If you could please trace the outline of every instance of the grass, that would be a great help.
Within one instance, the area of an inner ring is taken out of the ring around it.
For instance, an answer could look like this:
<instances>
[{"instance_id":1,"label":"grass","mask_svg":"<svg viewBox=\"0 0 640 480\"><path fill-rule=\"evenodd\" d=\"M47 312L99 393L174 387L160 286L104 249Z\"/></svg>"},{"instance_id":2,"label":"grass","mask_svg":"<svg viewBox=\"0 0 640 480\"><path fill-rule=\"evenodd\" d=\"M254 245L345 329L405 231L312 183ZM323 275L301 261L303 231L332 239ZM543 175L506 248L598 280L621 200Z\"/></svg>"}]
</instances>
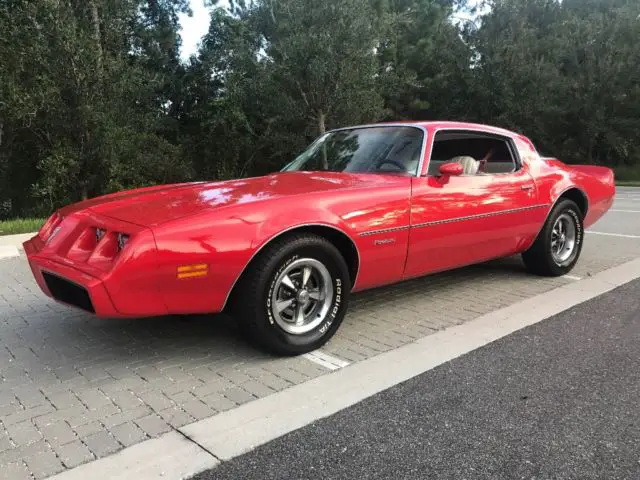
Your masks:
<instances>
[{"instance_id":1,"label":"grass","mask_svg":"<svg viewBox=\"0 0 640 480\"><path fill-rule=\"evenodd\" d=\"M614 167L616 185L621 186L640 186L640 165L635 165L633 166L624 166Z\"/></svg>"},{"instance_id":2,"label":"grass","mask_svg":"<svg viewBox=\"0 0 640 480\"><path fill-rule=\"evenodd\" d=\"M46 220L45 218L19 218L17 219L0 221L0 236L16 234L35 232L39 230Z\"/></svg>"}]
</instances>

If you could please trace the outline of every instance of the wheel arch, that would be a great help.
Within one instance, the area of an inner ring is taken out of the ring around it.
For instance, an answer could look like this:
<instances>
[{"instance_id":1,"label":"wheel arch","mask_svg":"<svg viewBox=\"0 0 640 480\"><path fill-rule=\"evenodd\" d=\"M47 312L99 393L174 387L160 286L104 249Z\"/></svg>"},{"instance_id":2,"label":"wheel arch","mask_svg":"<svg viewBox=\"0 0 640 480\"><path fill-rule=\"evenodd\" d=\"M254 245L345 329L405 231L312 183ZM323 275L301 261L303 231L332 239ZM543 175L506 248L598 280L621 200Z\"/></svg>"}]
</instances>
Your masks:
<instances>
[{"instance_id":1,"label":"wheel arch","mask_svg":"<svg viewBox=\"0 0 640 480\"><path fill-rule=\"evenodd\" d=\"M573 201L577 204L581 211L583 218L586 218L589 206L588 202L588 198L583 190L575 186L572 186L562 192L558 197L554 203L551 210L553 210L553 208L560 200L565 198Z\"/></svg>"},{"instance_id":2,"label":"wheel arch","mask_svg":"<svg viewBox=\"0 0 640 480\"><path fill-rule=\"evenodd\" d=\"M588 198L584 192L578 186L571 186L562 191L552 203L536 235L532 241L527 247L528 250L539 236L547 222L551 214L558 203L559 202L564 199L569 199L573 201L577 204L581 211L583 220L586 216L588 211Z\"/></svg>"},{"instance_id":3,"label":"wheel arch","mask_svg":"<svg viewBox=\"0 0 640 480\"><path fill-rule=\"evenodd\" d=\"M272 236L255 250L249 260L243 268L230 289L222 309L224 310L228 305L230 299L240 284L243 277L250 269L251 265L255 263L261 252L274 242L288 236L291 236L302 233L311 233L322 237L326 239L336 247L343 257L348 267L352 288L355 285L360 266L360 257L358 249L355 243L349 235L339 228L325 224L305 224L292 227L282 231Z\"/></svg>"}]
</instances>

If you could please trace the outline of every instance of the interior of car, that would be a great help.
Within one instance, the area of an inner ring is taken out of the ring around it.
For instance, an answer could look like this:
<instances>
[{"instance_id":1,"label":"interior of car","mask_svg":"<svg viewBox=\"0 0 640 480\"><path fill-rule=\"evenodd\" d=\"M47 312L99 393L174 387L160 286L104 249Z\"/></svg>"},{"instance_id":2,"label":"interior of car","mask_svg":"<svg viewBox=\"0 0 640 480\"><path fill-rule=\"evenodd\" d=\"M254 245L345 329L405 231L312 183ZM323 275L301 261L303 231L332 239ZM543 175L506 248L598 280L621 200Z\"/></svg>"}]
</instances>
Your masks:
<instances>
[{"instance_id":1,"label":"interior of car","mask_svg":"<svg viewBox=\"0 0 640 480\"><path fill-rule=\"evenodd\" d=\"M496 136L473 132L442 131L436 134L428 170L428 176L438 176L440 165L447 163L459 163L463 168L463 175L467 176L478 175L486 175L510 173L516 171L518 166L508 141Z\"/></svg>"}]
</instances>

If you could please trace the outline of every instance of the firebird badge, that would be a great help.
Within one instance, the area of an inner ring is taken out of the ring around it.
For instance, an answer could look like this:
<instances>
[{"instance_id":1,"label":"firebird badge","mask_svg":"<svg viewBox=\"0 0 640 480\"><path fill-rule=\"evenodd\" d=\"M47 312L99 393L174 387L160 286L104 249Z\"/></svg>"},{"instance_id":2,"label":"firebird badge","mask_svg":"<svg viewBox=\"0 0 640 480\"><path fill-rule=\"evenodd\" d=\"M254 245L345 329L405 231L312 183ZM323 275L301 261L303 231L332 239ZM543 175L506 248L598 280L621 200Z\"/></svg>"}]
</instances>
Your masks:
<instances>
[{"instance_id":1,"label":"firebird badge","mask_svg":"<svg viewBox=\"0 0 640 480\"><path fill-rule=\"evenodd\" d=\"M390 238L388 239L382 239L374 240L374 245L386 245L395 243L395 238Z\"/></svg>"}]
</instances>

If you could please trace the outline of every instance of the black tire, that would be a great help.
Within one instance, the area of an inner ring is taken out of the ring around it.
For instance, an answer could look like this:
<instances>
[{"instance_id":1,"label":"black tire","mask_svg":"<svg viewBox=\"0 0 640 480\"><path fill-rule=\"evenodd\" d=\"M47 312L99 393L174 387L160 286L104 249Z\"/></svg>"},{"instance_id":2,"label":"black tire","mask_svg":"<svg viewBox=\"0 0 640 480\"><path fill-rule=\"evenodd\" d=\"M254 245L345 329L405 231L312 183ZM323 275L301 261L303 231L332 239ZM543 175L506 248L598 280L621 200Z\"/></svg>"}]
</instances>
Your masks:
<instances>
[{"instance_id":1,"label":"black tire","mask_svg":"<svg viewBox=\"0 0 640 480\"><path fill-rule=\"evenodd\" d=\"M297 234L278 239L266 247L251 264L234 291L232 299L232 314L238 322L242 331L251 342L273 353L280 355L298 355L317 349L323 345L333 336L340 325L347 311L351 283L346 262L336 247L325 238L311 234ZM286 331L274 320L274 314L271 305L272 294L280 274L293 262L300 259L311 259L320 262L329 272L333 287L329 309L320 324L307 333L292 334Z\"/></svg>"},{"instance_id":2,"label":"black tire","mask_svg":"<svg viewBox=\"0 0 640 480\"><path fill-rule=\"evenodd\" d=\"M576 203L568 199L561 199L556 204L549 215L541 231L531 247L521 255L526 267L531 273L543 276L559 276L564 275L571 271L579 259L583 244L584 236L583 215ZM563 261L556 259L552 251L552 234L554 226L560 217L571 220L575 228L575 241L573 249L569 257Z\"/></svg>"}]
</instances>

